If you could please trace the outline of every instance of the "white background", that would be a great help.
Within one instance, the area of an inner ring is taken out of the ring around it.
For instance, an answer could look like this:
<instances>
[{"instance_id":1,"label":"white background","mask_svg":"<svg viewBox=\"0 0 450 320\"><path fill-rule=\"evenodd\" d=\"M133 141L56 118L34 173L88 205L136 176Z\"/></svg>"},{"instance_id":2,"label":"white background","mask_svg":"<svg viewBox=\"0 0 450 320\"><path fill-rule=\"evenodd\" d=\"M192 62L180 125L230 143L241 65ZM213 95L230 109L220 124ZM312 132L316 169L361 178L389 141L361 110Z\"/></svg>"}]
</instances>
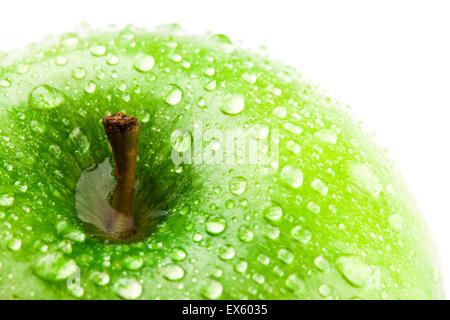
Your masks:
<instances>
[{"instance_id":1,"label":"white background","mask_svg":"<svg viewBox=\"0 0 450 320\"><path fill-rule=\"evenodd\" d=\"M414 191L440 250L445 277L446 291L450 292L450 104L450 2L429 0L423 1L284 1L280 0L264 1L235 0L209 1L134 1L130 0L22 1L2 1L0 8L0 52L18 49L30 42L38 41L48 34L56 35L71 30L81 22L87 22L96 27L105 27L110 24L121 26L132 24L149 28L162 24L176 22L192 33L211 31L227 34L232 40L242 40L248 48L265 44L271 56L288 64L296 66L335 97L350 105L369 131L375 133L377 142L388 149Z\"/></svg>"}]
</instances>

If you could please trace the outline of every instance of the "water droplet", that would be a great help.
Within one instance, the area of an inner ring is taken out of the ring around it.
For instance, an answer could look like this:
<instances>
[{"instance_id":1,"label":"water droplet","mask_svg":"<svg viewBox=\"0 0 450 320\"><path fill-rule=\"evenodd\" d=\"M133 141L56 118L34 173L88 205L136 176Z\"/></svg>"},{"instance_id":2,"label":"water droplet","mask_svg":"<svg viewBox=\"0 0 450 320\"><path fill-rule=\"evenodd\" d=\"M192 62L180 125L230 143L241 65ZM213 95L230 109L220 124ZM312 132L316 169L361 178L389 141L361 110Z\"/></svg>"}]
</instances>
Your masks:
<instances>
[{"instance_id":1,"label":"water droplet","mask_svg":"<svg viewBox=\"0 0 450 320\"><path fill-rule=\"evenodd\" d=\"M153 56L145 54L139 54L134 61L133 65L136 70L142 72L147 72L153 69L155 62Z\"/></svg>"},{"instance_id":2,"label":"water droplet","mask_svg":"<svg viewBox=\"0 0 450 320\"><path fill-rule=\"evenodd\" d=\"M278 238L280 234L280 232L279 228L269 225L264 227L263 232L264 236L269 239L274 240Z\"/></svg>"},{"instance_id":3,"label":"water droplet","mask_svg":"<svg viewBox=\"0 0 450 320\"><path fill-rule=\"evenodd\" d=\"M33 271L35 275L42 279L50 281L59 281L67 279L79 270L74 260L70 260L64 257L62 253L59 252L55 253L49 253L43 256L36 260L33 266Z\"/></svg>"},{"instance_id":4,"label":"water droplet","mask_svg":"<svg viewBox=\"0 0 450 320\"><path fill-rule=\"evenodd\" d=\"M207 219L205 223L205 228L208 233L213 235L217 235L223 233L226 227L226 221L223 217L215 215L210 215Z\"/></svg>"},{"instance_id":5,"label":"water droplet","mask_svg":"<svg viewBox=\"0 0 450 320\"><path fill-rule=\"evenodd\" d=\"M259 254L257 258L258 262L259 262L264 265L268 265L270 263L270 259L267 255L263 254Z\"/></svg>"},{"instance_id":6,"label":"water droplet","mask_svg":"<svg viewBox=\"0 0 450 320\"><path fill-rule=\"evenodd\" d=\"M78 80L83 79L86 75L86 70L82 67L76 67L72 70L72 74L71 72L73 78Z\"/></svg>"},{"instance_id":7,"label":"water droplet","mask_svg":"<svg viewBox=\"0 0 450 320\"><path fill-rule=\"evenodd\" d=\"M55 60L55 64L58 66L63 66L67 64L68 62L68 58L63 56L57 56Z\"/></svg>"},{"instance_id":8,"label":"water droplet","mask_svg":"<svg viewBox=\"0 0 450 320\"><path fill-rule=\"evenodd\" d=\"M215 73L215 69L210 67L211 68L207 68L204 72L205 75L209 76L213 76Z\"/></svg>"},{"instance_id":9,"label":"water droplet","mask_svg":"<svg viewBox=\"0 0 450 320\"><path fill-rule=\"evenodd\" d=\"M122 278L118 280L117 280L115 284L114 285L114 292L120 297L129 300L136 299L141 295L142 291L142 287L140 283L134 278Z\"/></svg>"},{"instance_id":10,"label":"water droplet","mask_svg":"<svg viewBox=\"0 0 450 320\"><path fill-rule=\"evenodd\" d=\"M257 78L257 76L253 74L245 73L243 74L241 75L243 76L241 76L243 80L251 84L254 84L256 82Z\"/></svg>"},{"instance_id":11,"label":"water droplet","mask_svg":"<svg viewBox=\"0 0 450 320\"><path fill-rule=\"evenodd\" d=\"M242 260L238 262L234 265L234 270L239 273L244 273L247 269L248 265L246 261Z\"/></svg>"},{"instance_id":12,"label":"water droplet","mask_svg":"<svg viewBox=\"0 0 450 320\"><path fill-rule=\"evenodd\" d=\"M290 165L287 165L282 169L281 174L281 178L283 182L296 189L300 187L303 183L303 173L299 168L295 168Z\"/></svg>"},{"instance_id":13,"label":"water droplet","mask_svg":"<svg viewBox=\"0 0 450 320\"><path fill-rule=\"evenodd\" d=\"M299 225L296 226L291 229L291 236L295 239L305 244L309 242L312 236L312 232L307 229Z\"/></svg>"},{"instance_id":14,"label":"water droplet","mask_svg":"<svg viewBox=\"0 0 450 320\"><path fill-rule=\"evenodd\" d=\"M297 294L301 294L305 289L305 284L303 280L298 276L296 274L292 274L287 278L286 283L286 285L288 289Z\"/></svg>"},{"instance_id":15,"label":"water droplet","mask_svg":"<svg viewBox=\"0 0 450 320\"><path fill-rule=\"evenodd\" d=\"M169 280L173 281L180 280L184 277L185 273L184 269L177 265L169 265L163 269L163 277Z\"/></svg>"},{"instance_id":16,"label":"water droplet","mask_svg":"<svg viewBox=\"0 0 450 320\"><path fill-rule=\"evenodd\" d=\"M200 242L203 238L203 236L199 233L197 233L193 235L193 241L196 242Z\"/></svg>"},{"instance_id":17,"label":"water droplet","mask_svg":"<svg viewBox=\"0 0 450 320\"><path fill-rule=\"evenodd\" d=\"M328 187L324 182L319 179L316 179L312 181L311 186L314 190L323 196L325 196L326 195L328 191Z\"/></svg>"},{"instance_id":18,"label":"water droplet","mask_svg":"<svg viewBox=\"0 0 450 320\"><path fill-rule=\"evenodd\" d=\"M95 92L96 88L96 86L95 82L91 81L89 81L84 88L85 92L87 93L91 93Z\"/></svg>"},{"instance_id":19,"label":"water droplet","mask_svg":"<svg viewBox=\"0 0 450 320\"><path fill-rule=\"evenodd\" d=\"M285 263L288 264L292 263L294 259L294 254L290 251L286 249L283 248L278 251L278 258Z\"/></svg>"},{"instance_id":20,"label":"water droplet","mask_svg":"<svg viewBox=\"0 0 450 320\"><path fill-rule=\"evenodd\" d=\"M182 56L178 54L171 54L170 56L169 54L169 59L175 62L180 62L182 60Z\"/></svg>"},{"instance_id":21,"label":"water droplet","mask_svg":"<svg viewBox=\"0 0 450 320\"><path fill-rule=\"evenodd\" d=\"M175 248L172 252L170 256L172 260L177 261L183 261L187 256L187 254L185 250L181 248Z\"/></svg>"},{"instance_id":22,"label":"water droplet","mask_svg":"<svg viewBox=\"0 0 450 320\"><path fill-rule=\"evenodd\" d=\"M216 87L216 80L212 80L208 82L204 87L205 90L209 91L213 91Z\"/></svg>"},{"instance_id":23,"label":"water droplet","mask_svg":"<svg viewBox=\"0 0 450 320\"><path fill-rule=\"evenodd\" d=\"M108 284L110 280L109 274L107 272L103 272L95 271L91 274L91 278L94 283L99 286L104 286Z\"/></svg>"},{"instance_id":24,"label":"water droplet","mask_svg":"<svg viewBox=\"0 0 450 320\"><path fill-rule=\"evenodd\" d=\"M220 282L216 280L211 279L202 287L201 291L203 296L208 299L216 299L220 297L223 291L223 287L221 283Z\"/></svg>"},{"instance_id":25,"label":"water droplet","mask_svg":"<svg viewBox=\"0 0 450 320\"><path fill-rule=\"evenodd\" d=\"M321 285L318 290L320 295L325 298L330 296L332 291L330 287L326 285Z\"/></svg>"},{"instance_id":26,"label":"water droplet","mask_svg":"<svg viewBox=\"0 0 450 320\"><path fill-rule=\"evenodd\" d=\"M220 44L222 50L226 53L231 53L234 49L232 42L226 35L220 34L215 34L210 37L210 39L214 41L218 44Z\"/></svg>"},{"instance_id":27,"label":"water droplet","mask_svg":"<svg viewBox=\"0 0 450 320\"><path fill-rule=\"evenodd\" d=\"M235 250L233 246L229 245L225 245L219 248L219 258L223 260L228 260L232 259L235 255Z\"/></svg>"},{"instance_id":28,"label":"water droplet","mask_svg":"<svg viewBox=\"0 0 450 320\"><path fill-rule=\"evenodd\" d=\"M337 269L343 277L346 280L353 286L358 287L379 288L381 279L381 273L378 267L367 264L363 262L356 256L340 256L336 261L336 265Z\"/></svg>"},{"instance_id":29,"label":"water droplet","mask_svg":"<svg viewBox=\"0 0 450 320\"><path fill-rule=\"evenodd\" d=\"M144 263L144 261L142 257L138 256L128 256L126 257L125 257L122 263L125 268L129 270L137 270L143 267Z\"/></svg>"},{"instance_id":30,"label":"water droplet","mask_svg":"<svg viewBox=\"0 0 450 320\"><path fill-rule=\"evenodd\" d=\"M314 263L318 269L322 271L326 271L330 269L330 265L328 261L324 257L320 256L319 256L315 258Z\"/></svg>"},{"instance_id":31,"label":"water droplet","mask_svg":"<svg viewBox=\"0 0 450 320\"><path fill-rule=\"evenodd\" d=\"M20 249L22 245L22 241L20 239L16 239L14 238L7 241L7 247L12 251L16 251L20 250Z\"/></svg>"},{"instance_id":32,"label":"water droplet","mask_svg":"<svg viewBox=\"0 0 450 320\"><path fill-rule=\"evenodd\" d=\"M59 107L65 103L65 98L63 93L57 89L47 85L40 85L32 90L29 96L28 103L30 107L34 108L47 109Z\"/></svg>"},{"instance_id":33,"label":"water droplet","mask_svg":"<svg viewBox=\"0 0 450 320\"><path fill-rule=\"evenodd\" d=\"M246 190L247 186L247 181L244 177L238 176L232 178L229 184L229 189L231 193L235 195L239 195L243 194Z\"/></svg>"},{"instance_id":34,"label":"water droplet","mask_svg":"<svg viewBox=\"0 0 450 320\"><path fill-rule=\"evenodd\" d=\"M78 35L74 33L66 33L60 36L60 43L64 46L74 46L78 44L79 40Z\"/></svg>"},{"instance_id":35,"label":"water droplet","mask_svg":"<svg viewBox=\"0 0 450 320\"><path fill-rule=\"evenodd\" d=\"M237 233L239 240L240 240L247 243L252 242L254 239L254 233L252 229L248 226L244 226L246 225L239 227Z\"/></svg>"},{"instance_id":36,"label":"water droplet","mask_svg":"<svg viewBox=\"0 0 450 320\"><path fill-rule=\"evenodd\" d=\"M273 203L270 206L264 209L263 214L264 216L267 220L275 222L280 220L282 218L283 214L283 210L281 206L277 204Z\"/></svg>"},{"instance_id":37,"label":"water droplet","mask_svg":"<svg viewBox=\"0 0 450 320\"><path fill-rule=\"evenodd\" d=\"M309 202L307 205L308 210L315 214L318 214L320 211L320 206L313 202Z\"/></svg>"},{"instance_id":38,"label":"water droplet","mask_svg":"<svg viewBox=\"0 0 450 320\"><path fill-rule=\"evenodd\" d=\"M283 106L279 106L277 107L273 110L273 114L278 117L281 118L285 118L287 114L287 109Z\"/></svg>"},{"instance_id":39,"label":"water droplet","mask_svg":"<svg viewBox=\"0 0 450 320\"><path fill-rule=\"evenodd\" d=\"M400 232L403 228L403 218L401 215L397 214L392 214L394 215L389 216L388 221L390 225L395 231Z\"/></svg>"},{"instance_id":40,"label":"water droplet","mask_svg":"<svg viewBox=\"0 0 450 320\"><path fill-rule=\"evenodd\" d=\"M79 285L80 284L74 283L69 283L67 286L67 287L69 291L74 297L81 298L84 294L84 288Z\"/></svg>"},{"instance_id":41,"label":"water droplet","mask_svg":"<svg viewBox=\"0 0 450 320\"><path fill-rule=\"evenodd\" d=\"M347 161L344 166L347 173L354 184L363 191L373 196L378 196L382 189L381 183L374 169L368 164L361 163L352 161Z\"/></svg>"},{"instance_id":42,"label":"water droplet","mask_svg":"<svg viewBox=\"0 0 450 320\"><path fill-rule=\"evenodd\" d=\"M316 137L323 142L331 144L336 144L337 140L337 136L335 131L328 129L322 129L316 132L315 132L314 136Z\"/></svg>"},{"instance_id":43,"label":"water droplet","mask_svg":"<svg viewBox=\"0 0 450 320\"><path fill-rule=\"evenodd\" d=\"M256 282L260 284L263 284L265 280L264 276L258 273L254 273L256 274L253 274L252 279Z\"/></svg>"},{"instance_id":44,"label":"water droplet","mask_svg":"<svg viewBox=\"0 0 450 320\"><path fill-rule=\"evenodd\" d=\"M164 101L170 105L175 105L179 103L181 101L183 94L182 90L177 85L171 84L166 90L166 92L164 96Z\"/></svg>"},{"instance_id":45,"label":"water droplet","mask_svg":"<svg viewBox=\"0 0 450 320\"><path fill-rule=\"evenodd\" d=\"M19 74L24 74L28 72L30 68L30 66L25 64L19 64L16 69Z\"/></svg>"},{"instance_id":46,"label":"water droplet","mask_svg":"<svg viewBox=\"0 0 450 320\"><path fill-rule=\"evenodd\" d=\"M293 153L297 155L300 154L301 150L301 146L297 143L291 140L289 141L288 141L286 145L287 149L291 151Z\"/></svg>"},{"instance_id":47,"label":"water droplet","mask_svg":"<svg viewBox=\"0 0 450 320\"><path fill-rule=\"evenodd\" d=\"M288 131L294 134L298 135L302 133L303 131L303 130L300 126L293 124L289 122L285 122L283 125L283 128Z\"/></svg>"},{"instance_id":48,"label":"water droplet","mask_svg":"<svg viewBox=\"0 0 450 320\"><path fill-rule=\"evenodd\" d=\"M1 80L0 81L0 87L5 88L7 88L11 86L11 82L9 80L3 79Z\"/></svg>"},{"instance_id":49,"label":"water droplet","mask_svg":"<svg viewBox=\"0 0 450 320\"><path fill-rule=\"evenodd\" d=\"M114 65L118 64L120 60L119 59L116 55L111 54L111 55L108 56L107 63L110 65Z\"/></svg>"},{"instance_id":50,"label":"water droplet","mask_svg":"<svg viewBox=\"0 0 450 320\"><path fill-rule=\"evenodd\" d=\"M223 112L224 114L229 115L236 115L240 113L244 110L245 105L245 101L243 97L240 95L232 95L227 97L226 97L224 101L219 105L219 110Z\"/></svg>"},{"instance_id":51,"label":"water droplet","mask_svg":"<svg viewBox=\"0 0 450 320\"><path fill-rule=\"evenodd\" d=\"M106 51L106 47L102 45L99 45L95 46L90 49L90 53L94 56L101 56L105 55Z\"/></svg>"},{"instance_id":52,"label":"water droplet","mask_svg":"<svg viewBox=\"0 0 450 320\"><path fill-rule=\"evenodd\" d=\"M191 139L192 141L191 133L187 130L177 129L172 132L171 137L171 144L173 149L178 152L182 153L187 151L190 150L191 146Z\"/></svg>"},{"instance_id":53,"label":"water droplet","mask_svg":"<svg viewBox=\"0 0 450 320\"><path fill-rule=\"evenodd\" d=\"M12 205L14 202L14 196L11 194L4 194L0 196L0 206L12 206Z\"/></svg>"}]
</instances>

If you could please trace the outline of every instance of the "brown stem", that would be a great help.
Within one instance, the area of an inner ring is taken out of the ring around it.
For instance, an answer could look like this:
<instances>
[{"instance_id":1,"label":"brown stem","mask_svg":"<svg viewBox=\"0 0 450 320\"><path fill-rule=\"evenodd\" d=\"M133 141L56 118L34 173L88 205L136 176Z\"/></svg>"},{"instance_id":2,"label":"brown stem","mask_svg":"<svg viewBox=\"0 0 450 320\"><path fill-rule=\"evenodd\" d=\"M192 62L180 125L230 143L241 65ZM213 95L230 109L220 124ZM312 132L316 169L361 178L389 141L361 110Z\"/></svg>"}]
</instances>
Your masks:
<instances>
[{"instance_id":1,"label":"brown stem","mask_svg":"<svg viewBox=\"0 0 450 320\"><path fill-rule=\"evenodd\" d=\"M115 164L116 187L114 192L113 203L115 214L112 219L109 232L113 238L126 238L132 236L136 230L134 212L134 190L136 167L136 159L138 151L138 142L140 131L139 123L136 117L126 116L123 112L118 113L105 116L102 121L105 132L111 146Z\"/></svg>"}]
</instances>

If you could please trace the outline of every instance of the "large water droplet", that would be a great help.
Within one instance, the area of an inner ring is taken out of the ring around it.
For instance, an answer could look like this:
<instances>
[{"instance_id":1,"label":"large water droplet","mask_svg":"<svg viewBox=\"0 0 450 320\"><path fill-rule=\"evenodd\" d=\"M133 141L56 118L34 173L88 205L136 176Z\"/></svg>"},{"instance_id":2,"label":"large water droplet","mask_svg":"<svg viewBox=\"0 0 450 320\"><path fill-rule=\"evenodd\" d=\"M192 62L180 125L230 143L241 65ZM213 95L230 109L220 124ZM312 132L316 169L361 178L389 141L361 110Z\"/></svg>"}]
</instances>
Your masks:
<instances>
[{"instance_id":1,"label":"large water droplet","mask_svg":"<svg viewBox=\"0 0 450 320\"><path fill-rule=\"evenodd\" d=\"M264 216L267 220L275 222L280 220L282 218L283 214L283 210L281 206L277 204L274 203L268 207L264 209L263 214Z\"/></svg>"},{"instance_id":2,"label":"large water droplet","mask_svg":"<svg viewBox=\"0 0 450 320\"><path fill-rule=\"evenodd\" d=\"M101 56L105 55L106 51L106 47L102 45L99 45L95 46L90 49L90 53L94 56Z\"/></svg>"},{"instance_id":3,"label":"large water droplet","mask_svg":"<svg viewBox=\"0 0 450 320\"><path fill-rule=\"evenodd\" d=\"M336 261L336 266L338 271L340 272L344 279L348 281L352 286L359 287L378 288L380 287L381 273L378 267L364 263L356 256L340 256Z\"/></svg>"},{"instance_id":4,"label":"large water droplet","mask_svg":"<svg viewBox=\"0 0 450 320\"><path fill-rule=\"evenodd\" d=\"M291 229L291 234L293 238L305 244L308 243L312 236L312 235L311 231L299 225L296 226Z\"/></svg>"},{"instance_id":5,"label":"large water droplet","mask_svg":"<svg viewBox=\"0 0 450 320\"><path fill-rule=\"evenodd\" d=\"M171 137L171 144L173 149L178 152L182 153L187 151L190 150L191 146L191 139L192 141L191 133L187 130L177 129L172 132Z\"/></svg>"},{"instance_id":6,"label":"large water droplet","mask_svg":"<svg viewBox=\"0 0 450 320\"><path fill-rule=\"evenodd\" d=\"M170 256L172 260L177 261L183 261L187 256L187 254L185 250L181 248L175 248L172 252Z\"/></svg>"},{"instance_id":7,"label":"large water droplet","mask_svg":"<svg viewBox=\"0 0 450 320\"><path fill-rule=\"evenodd\" d=\"M401 215L397 214L392 214L394 215L389 216L388 221L390 225L395 231L400 232L403 228L403 218Z\"/></svg>"},{"instance_id":8,"label":"large water droplet","mask_svg":"<svg viewBox=\"0 0 450 320\"><path fill-rule=\"evenodd\" d=\"M60 43L65 46L74 46L78 44L79 40L78 35L75 33L66 33L60 36Z\"/></svg>"},{"instance_id":9,"label":"large water droplet","mask_svg":"<svg viewBox=\"0 0 450 320\"><path fill-rule=\"evenodd\" d=\"M282 169L281 174L281 178L283 182L284 182L293 188L297 189L298 188L303 184L303 173L299 168L295 168L290 165L287 165Z\"/></svg>"},{"instance_id":10,"label":"large water droplet","mask_svg":"<svg viewBox=\"0 0 450 320\"><path fill-rule=\"evenodd\" d=\"M238 262L234 265L234 270L239 273L243 273L247 270L248 264L246 261L242 260Z\"/></svg>"},{"instance_id":11,"label":"large water droplet","mask_svg":"<svg viewBox=\"0 0 450 320\"><path fill-rule=\"evenodd\" d=\"M254 233L252 229L248 226L244 226L246 225L242 226L238 229L237 233L239 240L240 240L247 243L252 242L254 239Z\"/></svg>"},{"instance_id":12,"label":"large water droplet","mask_svg":"<svg viewBox=\"0 0 450 320\"><path fill-rule=\"evenodd\" d=\"M107 272L103 272L95 271L91 274L91 278L94 283L99 286L104 286L108 284L110 280L109 274Z\"/></svg>"},{"instance_id":13,"label":"large water droplet","mask_svg":"<svg viewBox=\"0 0 450 320\"><path fill-rule=\"evenodd\" d=\"M273 110L273 114L276 116L280 118L282 118L286 117L287 113L287 109L283 106L279 106L277 107Z\"/></svg>"},{"instance_id":14,"label":"large water droplet","mask_svg":"<svg viewBox=\"0 0 450 320\"><path fill-rule=\"evenodd\" d=\"M287 142L286 146L288 150L289 150L296 155L300 154L301 150L301 146L297 143L291 140Z\"/></svg>"},{"instance_id":15,"label":"large water droplet","mask_svg":"<svg viewBox=\"0 0 450 320\"><path fill-rule=\"evenodd\" d=\"M243 194L246 190L247 186L247 181L244 177L238 176L237 177L233 177L230 182L229 187L230 192L235 195L239 195Z\"/></svg>"},{"instance_id":16,"label":"large water droplet","mask_svg":"<svg viewBox=\"0 0 450 320\"><path fill-rule=\"evenodd\" d=\"M178 104L181 100L183 95L183 93L180 87L176 85L172 84L166 89L166 92L164 96L164 101L170 105L174 105Z\"/></svg>"},{"instance_id":17,"label":"large water droplet","mask_svg":"<svg viewBox=\"0 0 450 320\"><path fill-rule=\"evenodd\" d=\"M184 277L185 273L184 269L177 265L169 265L163 269L163 277L169 280L173 281L180 280Z\"/></svg>"},{"instance_id":18,"label":"large water droplet","mask_svg":"<svg viewBox=\"0 0 450 320\"><path fill-rule=\"evenodd\" d=\"M223 287L221 283L220 282L216 280L211 279L202 287L201 291L203 296L208 299L216 299L220 297L223 291Z\"/></svg>"},{"instance_id":19,"label":"large water droplet","mask_svg":"<svg viewBox=\"0 0 450 320\"><path fill-rule=\"evenodd\" d=\"M118 280L115 282L113 290L121 298L129 300L136 299L141 295L142 291L142 287L140 283L134 278L122 278Z\"/></svg>"},{"instance_id":20,"label":"large water droplet","mask_svg":"<svg viewBox=\"0 0 450 320\"><path fill-rule=\"evenodd\" d=\"M292 274L290 275L289 275L285 283L286 283L287 288L293 292L297 295L300 295L305 289L305 284L303 280L298 276L296 274Z\"/></svg>"},{"instance_id":21,"label":"large water droplet","mask_svg":"<svg viewBox=\"0 0 450 320\"><path fill-rule=\"evenodd\" d=\"M241 78L245 81L251 84L254 84L256 82L257 78L257 76L253 74L245 73L243 74L242 74Z\"/></svg>"},{"instance_id":22,"label":"large water droplet","mask_svg":"<svg viewBox=\"0 0 450 320\"><path fill-rule=\"evenodd\" d=\"M347 161L344 166L346 171L349 176L350 180L358 187L363 191L373 196L378 196L382 189L381 183L374 169L368 164L352 161Z\"/></svg>"},{"instance_id":23,"label":"large water droplet","mask_svg":"<svg viewBox=\"0 0 450 320\"><path fill-rule=\"evenodd\" d=\"M213 235L217 235L223 233L226 227L226 221L223 217L215 215L210 215L207 219L205 223L205 228L208 233Z\"/></svg>"},{"instance_id":24,"label":"large water droplet","mask_svg":"<svg viewBox=\"0 0 450 320\"><path fill-rule=\"evenodd\" d=\"M283 248L278 251L278 258L285 263L288 264L292 263L294 259L294 254L290 251L286 249Z\"/></svg>"},{"instance_id":25,"label":"large water droplet","mask_svg":"<svg viewBox=\"0 0 450 320\"><path fill-rule=\"evenodd\" d=\"M44 109L48 109L58 107L65 103L65 98L63 93L57 89L52 87L48 85L40 85L32 90L29 96L28 103L30 107L35 108Z\"/></svg>"},{"instance_id":26,"label":"large water droplet","mask_svg":"<svg viewBox=\"0 0 450 320\"><path fill-rule=\"evenodd\" d=\"M125 257L122 263L125 268L129 270L137 270L143 267L144 262L143 258L139 256L134 256L132 255L130 256Z\"/></svg>"},{"instance_id":27,"label":"large water droplet","mask_svg":"<svg viewBox=\"0 0 450 320\"><path fill-rule=\"evenodd\" d=\"M235 250L233 246L229 245L225 245L219 248L219 258L223 260L228 260L232 259L235 255Z\"/></svg>"},{"instance_id":28,"label":"large water droplet","mask_svg":"<svg viewBox=\"0 0 450 320\"><path fill-rule=\"evenodd\" d=\"M319 256L315 258L314 263L318 269L322 271L326 271L330 269L330 265L328 261L323 256Z\"/></svg>"},{"instance_id":29,"label":"large water droplet","mask_svg":"<svg viewBox=\"0 0 450 320\"><path fill-rule=\"evenodd\" d=\"M311 186L315 191L319 193L323 196L325 196L326 195L328 191L328 187L324 182L319 179L316 179L312 181Z\"/></svg>"},{"instance_id":30,"label":"large water droplet","mask_svg":"<svg viewBox=\"0 0 450 320\"><path fill-rule=\"evenodd\" d=\"M16 251L20 250L20 249L22 245L22 241L20 239L12 238L7 241L7 247L12 251Z\"/></svg>"},{"instance_id":31,"label":"large water droplet","mask_svg":"<svg viewBox=\"0 0 450 320\"><path fill-rule=\"evenodd\" d=\"M79 80L83 79L86 75L86 70L82 67L75 67L72 71L72 77L75 79Z\"/></svg>"},{"instance_id":32,"label":"large water droplet","mask_svg":"<svg viewBox=\"0 0 450 320\"><path fill-rule=\"evenodd\" d=\"M136 70L142 72L147 72L153 69L155 62L153 56L146 54L139 54L134 61L133 65Z\"/></svg>"},{"instance_id":33,"label":"large water droplet","mask_svg":"<svg viewBox=\"0 0 450 320\"><path fill-rule=\"evenodd\" d=\"M3 79L1 80L0 81L0 87L5 88L7 88L11 86L11 82L9 80Z\"/></svg>"},{"instance_id":34,"label":"large water droplet","mask_svg":"<svg viewBox=\"0 0 450 320\"><path fill-rule=\"evenodd\" d=\"M50 281L59 281L64 280L68 278L79 270L74 260L68 259L64 257L62 253L58 252L56 253L49 253L37 259L34 263L33 267L33 271L35 275L42 279Z\"/></svg>"},{"instance_id":35,"label":"large water droplet","mask_svg":"<svg viewBox=\"0 0 450 320\"><path fill-rule=\"evenodd\" d=\"M219 110L228 115L236 115L240 113L244 110L245 105L245 101L243 97L240 95L232 95L227 97L226 97L223 102L219 104Z\"/></svg>"}]
</instances>

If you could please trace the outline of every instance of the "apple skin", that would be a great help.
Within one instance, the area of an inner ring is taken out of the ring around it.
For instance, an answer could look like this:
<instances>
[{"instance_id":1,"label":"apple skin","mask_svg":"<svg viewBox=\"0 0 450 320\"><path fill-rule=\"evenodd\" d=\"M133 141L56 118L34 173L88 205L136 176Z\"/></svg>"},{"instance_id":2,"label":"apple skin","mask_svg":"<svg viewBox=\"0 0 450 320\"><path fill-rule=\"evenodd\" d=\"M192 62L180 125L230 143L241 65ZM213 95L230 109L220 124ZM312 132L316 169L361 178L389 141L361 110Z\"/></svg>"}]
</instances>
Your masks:
<instances>
[{"instance_id":1,"label":"apple skin","mask_svg":"<svg viewBox=\"0 0 450 320\"><path fill-rule=\"evenodd\" d=\"M375 299L436 299L444 297L438 264L430 235L402 178L387 156L347 113L345 106L329 97L294 69L239 48L223 35L188 36L176 25L168 25L153 32L129 27L119 31L93 31L86 29L27 47L24 51L1 56L0 67L0 298L11 299ZM148 205L167 210L168 214L155 233L144 240L129 244L106 244L94 239L76 216L76 185L86 168L101 163L111 155L100 121L106 114L119 111L138 117L141 123L137 178ZM171 133L183 127L192 131L195 120L206 128L227 129L253 127L279 131L279 166L184 164L179 171L171 160ZM221 111L224 106L233 112L244 109L235 115Z\"/></svg>"}]
</instances>

